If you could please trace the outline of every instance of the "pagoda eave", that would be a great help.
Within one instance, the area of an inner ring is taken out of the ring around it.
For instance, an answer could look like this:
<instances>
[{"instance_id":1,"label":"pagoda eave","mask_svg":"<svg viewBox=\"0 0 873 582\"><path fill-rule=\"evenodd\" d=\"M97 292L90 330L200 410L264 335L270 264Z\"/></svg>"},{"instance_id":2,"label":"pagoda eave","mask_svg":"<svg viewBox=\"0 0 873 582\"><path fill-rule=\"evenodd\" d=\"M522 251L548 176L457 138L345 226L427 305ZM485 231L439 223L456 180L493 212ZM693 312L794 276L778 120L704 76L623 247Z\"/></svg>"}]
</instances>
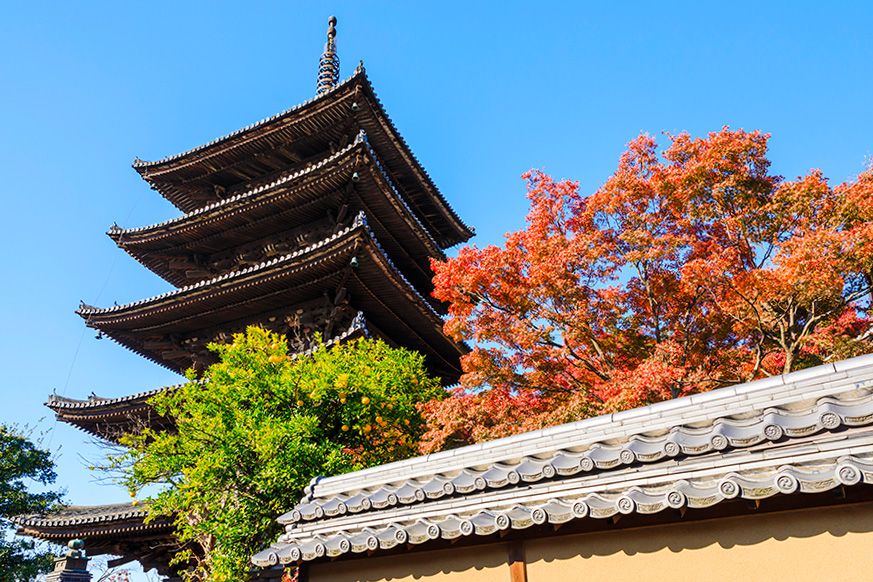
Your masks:
<instances>
[{"instance_id":1,"label":"pagoda eave","mask_svg":"<svg viewBox=\"0 0 873 582\"><path fill-rule=\"evenodd\" d=\"M179 389L180 385L167 386L122 397L102 398L93 395L87 399L81 400L51 395L45 405L54 412L57 420L70 424L91 435L117 444L122 435L132 433L145 426L155 429L164 429L174 426L172 422L156 413L148 401L159 393Z\"/></svg>"},{"instance_id":2,"label":"pagoda eave","mask_svg":"<svg viewBox=\"0 0 873 582\"><path fill-rule=\"evenodd\" d=\"M134 168L149 184L183 212L191 212L227 196L232 196L233 184L247 182L271 175L279 168L307 163L311 155L329 144L340 144L351 133L363 128L367 133L371 143L391 175L432 230L441 246L446 248L467 240L473 235L473 230L464 224L440 192L387 115L362 66L354 74L329 91L297 106L188 151L153 162L135 161Z\"/></svg>"},{"instance_id":3,"label":"pagoda eave","mask_svg":"<svg viewBox=\"0 0 873 582\"><path fill-rule=\"evenodd\" d=\"M142 505L136 506L129 503L93 506L69 506L51 514L16 516L12 520L16 527L16 533L57 544L64 544L72 539L84 539L90 555L110 555L121 556L128 561L139 561L145 571L155 567L161 575L171 576L177 574L168 564L178 546L173 535L174 527L171 519L159 517L147 522L148 509Z\"/></svg>"},{"instance_id":4,"label":"pagoda eave","mask_svg":"<svg viewBox=\"0 0 873 582\"><path fill-rule=\"evenodd\" d=\"M188 367L172 362L163 346L153 349L148 347L149 338L162 337L167 338L202 337L203 330L232 326L244 327L267 314L307 301L320 301L326 289L347 290L353 308L365 313L368 323L395 343L424 353L432 370L445 381L453 384L461 374L457 359L466 352L466 347L453 341L443 331L440 315L394 266L377 241L363 215L359 215L352 226L306 249L245 269L131 304L102 309L83 306L78 312L88 324L129 348L169 368L181 371Z\"/></svg>"},{"instance_id":5,"label":"pagoda eave","mask_svg":"<svg viewBox=\"0 0 873 582\"><path fill-rule=\"evenodd\" d=\"M239 251L238 246L249 240L264 241L261 245L249 244L252 264L269 258L266 252L276 252L278 235L288 249L298 240L306 241L312 230L290 230L291 226L317 222L327 223L321 228L330 228L333 223L326 219L330 214L336 222L345 214L349 220L359 211L367 211L370 225L390 256L412 279L417 288L428 296L432 288L429 258L445 259L442 250L397 190L362 132L351 145L305 169L207 206L181 217L145 227L130 229L111 228L108 234L119 246L145 266L174 285L183 286L203 278L217 275L215 263L204 265L203 257L213 257ZM445 307L434 300L434 305L442 311Z\"/></svg>"},{"instance_id":6,"label":"pagoda eave","mask_svg":"<svg viewBox=\"0 0 873 582\"><path fill-rule=\"evenodd\" d=\"M121 397L107 398L92 396L83 400L51 395L45 405L54 412L58 420L70 424L91 435L117 444L121 436L133 433L145 426L155 429L174 430L176 424L171 420L156 414L149 401L158 394L178 390L184 384L176 384ZM324 348L330 346L363 337L373 336L362 313L353 320L348 329L324 342ZM311 351L300 354L293 354L293 358L309 354Z\"/></svg>"}]
</instances>

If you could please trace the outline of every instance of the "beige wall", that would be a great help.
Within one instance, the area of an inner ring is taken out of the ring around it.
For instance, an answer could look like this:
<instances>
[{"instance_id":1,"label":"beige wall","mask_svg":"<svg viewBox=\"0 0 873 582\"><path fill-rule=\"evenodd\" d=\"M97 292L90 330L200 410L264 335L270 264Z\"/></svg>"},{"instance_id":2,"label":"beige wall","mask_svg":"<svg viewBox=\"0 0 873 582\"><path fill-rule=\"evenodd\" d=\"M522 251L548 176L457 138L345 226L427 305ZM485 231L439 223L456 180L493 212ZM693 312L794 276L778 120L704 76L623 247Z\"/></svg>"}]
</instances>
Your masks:
<instances>
[{"instance_id":1,"label":"beige wall","mask_svg":"<svg viewBox=\"0 0 873 582\"><path fill-rule=\"evenodd\" d=\"M757 515L581 535L549 537L525 542L528 582L669 581L792 581L873 580L873 503ZM510 582L506 543L415 553L382 558L367 558L312 566L310 582L337 582L356 581L379 582L419 581Z\"/></svg>"},{"instance_id":2,"label":"beige wall","mask_svg":"<svg viewBox=\"0 0 873 582\"><path fill-rule=\"evenodd\" d=\"M310 570L310 582L388 582L411 581L444 582L491 582L497 580L508 580L507 546L502 543L428 552L421 552L381 558L365 558L348 561L313 565Z\"/></svg>"},{"instance_id":3,"label":"beige wall","mask_svg":"<svg viewBox=\"0 0 873 582\"><path fill-rule=\"evenodd\" d=\"M866 580L873 576L873 504L858 505L731 518L606 533L531 541L525 544L528 578L531 582L584 580L590 582L626 580L683 582L692 580L721 581L792 581Z\"/></svg>"}]
</instances>

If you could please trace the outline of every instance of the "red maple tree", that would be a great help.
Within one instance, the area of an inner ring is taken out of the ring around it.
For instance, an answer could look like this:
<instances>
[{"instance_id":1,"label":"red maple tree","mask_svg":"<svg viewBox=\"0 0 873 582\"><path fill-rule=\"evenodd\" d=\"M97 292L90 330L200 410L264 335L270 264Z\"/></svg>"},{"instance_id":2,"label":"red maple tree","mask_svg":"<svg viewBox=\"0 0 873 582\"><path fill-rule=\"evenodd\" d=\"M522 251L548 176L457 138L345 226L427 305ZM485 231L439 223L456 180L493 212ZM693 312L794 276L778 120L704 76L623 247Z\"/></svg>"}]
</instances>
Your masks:
<instances>
[{"instance_id":1,"label":"red maple tree","mask_svg":"<svg viewBox=\"0 0 873 582\"><path fill-rule=\"evenodd\" d=\"M655 139L643 134L630 143L613 175L594 194L583 196L576 181L556 181L538 170L525 173L530 203L526 229L507 234L504 246L464 247L455 258L433 263L435 297L450 303L446 331L458 339L474 340L476 348L462 360L464 375L452 398L425 405L430 428L421 444L424 452L492 438L711 389L871 351L869 311L873 286L873 168L861 173L856 180L832 188L818 170L790 182L769 172L768 134L725 128L698 140L687 134L668 135L670 145L659 154Z\"/></svg>"}]
</instances>

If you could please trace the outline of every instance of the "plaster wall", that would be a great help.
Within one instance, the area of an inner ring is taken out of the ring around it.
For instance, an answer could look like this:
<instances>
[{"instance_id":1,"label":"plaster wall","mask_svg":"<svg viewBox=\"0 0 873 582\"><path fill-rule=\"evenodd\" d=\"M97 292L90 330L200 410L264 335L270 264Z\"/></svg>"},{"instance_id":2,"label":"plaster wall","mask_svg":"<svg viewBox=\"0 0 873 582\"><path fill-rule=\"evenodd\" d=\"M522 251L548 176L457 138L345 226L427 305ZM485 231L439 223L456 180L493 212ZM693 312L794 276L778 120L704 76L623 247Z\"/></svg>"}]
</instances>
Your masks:
<instances>
[{"instance_id":1,"label":"plaster wall","mask_svg":"<svg viewBox=\"0 0 873 582\"><path fill-rule=\"evenodd\" d=\"M789 580L793 582L852 580L866 580L873 570L873 503L686 523L605 533L532 540L525 544L528 580L532 582L584 580L590 582L627 580L680 582L687 581L728 582Z\"/></svg>"},{"instance_id":2,"label":"plaster wall","mask_svg":"<svg viewBox=\"0 0 873 582\"><path fill-rule=\"evenodd\" d=\"M345 561L333 563L315 564L310 568L309 582L459 582L489 582L509 580L509 570L507 564L507 544L492 544L488 545L427 552L419 552L396 556Z\"/></svg>"},{"instance_id":3,"label":"plaster wall","mask_svg":"<svg viewBox=\"0 0 873 582\"><path fill-rule=\"evenodd\" d=\"M824 508L755 515L580 535L558 536L526 540L524 544L527 582L667 581L672 582L695 581L720 582L789 580L793 582L873 579L873 502ZM506 543L460 548L312 565L309 582L485 582L511 582Z\"/></svg>"}]
</instances>

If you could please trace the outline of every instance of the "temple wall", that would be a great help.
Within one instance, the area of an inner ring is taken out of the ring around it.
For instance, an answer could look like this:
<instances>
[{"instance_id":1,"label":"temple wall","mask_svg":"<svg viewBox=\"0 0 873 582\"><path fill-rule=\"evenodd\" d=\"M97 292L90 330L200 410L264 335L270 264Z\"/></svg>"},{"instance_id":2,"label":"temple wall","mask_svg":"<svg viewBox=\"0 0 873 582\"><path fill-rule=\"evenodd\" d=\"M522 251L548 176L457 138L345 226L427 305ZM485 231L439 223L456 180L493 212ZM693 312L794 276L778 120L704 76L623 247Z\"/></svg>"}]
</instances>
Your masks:
<instances>
[{"instance_id":1,"label":"temple wall","mask_svg":"<svg viewBox=\"0 0 873 582\"><path fill-rule=\"evenodd\" d=\"M588 582L626 580L665 581L704 580L713 582L745 580L766 581L789 580L793 582L831 580L863 580L873 568L873 503L721 519L615 532L529 541L525 546L528 578L532 582L584 579Z\"/></svg>"},{"instance_id":2,"label":"temple wall","mask_svg":"<svg viewBox=\"0 0 873 582\"><path fill-rule=\"evenodd\" d=\"M310 570L309 582L346 582L350 581L371 582L446 582L450 581L477 582L491 582L499 580L508 580L507 545L503 544L486 545L428 552L418 552L405 555L366 559L361 559L313 565Z\"/></svg>"},{"instance_id":3,"label":"temple wall","mask_svg":"<svg viewBox=\"0 0 873 582\"><path fill-rule=\"evenodd\" d=\"M720 582L789 580L793 582L866 579L873 567L873 503L859 504L685 523L591 534L563 536L526 540L524 544L527 578L529 582L610 581L622 580L679 582L688 580ZM507 558L508 544L487 545L313 565L310 571L310 582L376 582L511 581Z\"/></svg>"}]
</instances>

